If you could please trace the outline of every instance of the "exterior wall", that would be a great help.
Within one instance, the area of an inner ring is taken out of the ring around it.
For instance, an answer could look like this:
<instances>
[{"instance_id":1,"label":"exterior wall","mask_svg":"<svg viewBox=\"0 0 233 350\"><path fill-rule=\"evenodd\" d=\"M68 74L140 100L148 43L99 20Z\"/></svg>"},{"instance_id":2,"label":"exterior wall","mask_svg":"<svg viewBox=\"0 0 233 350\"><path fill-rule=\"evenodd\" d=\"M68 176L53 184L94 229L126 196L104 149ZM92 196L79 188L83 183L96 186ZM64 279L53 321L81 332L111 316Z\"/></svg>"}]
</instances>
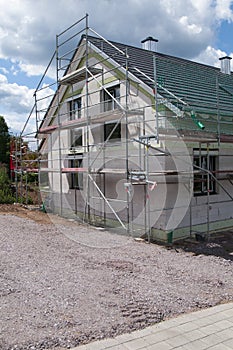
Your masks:
<instances>
[{"instance_id":1,"label":"exterior wall","mask_svg":"<svg viewBox=\"0 0 233 350\"><path fill-rule=\"evenodd\" d=\"M150 145L170 152L173 156L166 156L154 149L148 149L136 142L129 142L127 151L125 140L127 131L131 138L137 138L141 135L150 135L156 133L154 100L152 93L134 84L130 84L130 92L127 103L130 110L139 109L138 113L128 115L126 121L122 111L103 112L103 104L101 100L101 83L107 88L115 84L120 84L120 102L124 108L126 101L126 85L119 71L108 72L109 67L101 67L98 63L97 67L104 70L103 76L92 80L88 84L89 97L86 99L87 87L83 82L75 84L71 87L65 87L61 105L58 110L60 121L64 122L70 119L68 104L73 99L79 96L82 100L81 118L89 116L92 124L89 130L89 151L87 155L87 127L82 125L83 141L83 167L86 168L91 163L94 169L108 168L108 172L99 175L91 174L93 179L108 200L104 201L99 192L91 180L90 185L90 212L91 220L111 226L121 226L116 218L115 212L123 222L127 222L129 216L132 225L131 229L140 229L135 235L139 235L151 225L153 237L165 241L168 233L173 232L174 239L189 235L191 231L206 231L208 216L211 230L228 224L232 225L233 215L232 202L222 188L218 186L218 193L210 196L207 205L207 196L199 197L192 197L192 156L193 148L199 148L199 143L184 143L172 125L165 117L164 110L160 104L159 126L164 131L160 133L161 141L151 140ZM61 214L81 219L88 214L85 207L87 192L87 175L84 171L83 189L70 189L70 174L61 174L60 169L69 167L70 129L61 129L59 142L59 131L55 131L48 136L46 141L48 164L48 168L54 171L48 171L48 185L45 191L45 199L52 210ZM157 187L151 191L143 184L133 185L132 192L127 194L125 187L127 177L125 173L127 152L130 171L148 168L149 181L157 183ZM111 143L105 148L101 149L100 145L104 142L104 122L117 122L121 117L121 141ZM219 169L226 170L233 169L232 162L232 145L222 144L219 148ZM220 181L233 196L233 187L229 180ZM174 131L174 135L165 135L167 129ZM178 174L168 175L164 173L177 170ZM185 172L189 173L181 176L178 172ZM120 173L114 173L114 169L118 169ZM216 149L217 144L209 146ZM166 116L169 111L166 106ZM96 62L92 57L92 63ZM95 118L99 116L99 122ZM191 207L188 206L191 199Z\"/></svg>"},{"instance_id":2,"label":"exterior wall","mask_svg":"<svg viewBox=\"0 0 233 350\"><path fill-rule=\"evenodd\" d=\"M188 209L186 214L180 224L173 232L173 238L178 239L188 235L197 233L206 234L209 226L209 232L233 227L233 202L230 196L233 197L233 185L226 177L228 171L232 172L232 163L233 155L232 144L223 144L223 143L218 146L218 144L210 144L210 149L215 149L219 147L218 170L220 170L215 175L218 180L217 187L217 193L209 195L209 200L207 195L203 196L192 196L191 205ZM173 208L168 206L166 210L167 217L172 214ZM197 148L199 144L190 144L190 154L193 148ZM224 191L228 191L228 194Z\"/></svg>"}]
</instances>

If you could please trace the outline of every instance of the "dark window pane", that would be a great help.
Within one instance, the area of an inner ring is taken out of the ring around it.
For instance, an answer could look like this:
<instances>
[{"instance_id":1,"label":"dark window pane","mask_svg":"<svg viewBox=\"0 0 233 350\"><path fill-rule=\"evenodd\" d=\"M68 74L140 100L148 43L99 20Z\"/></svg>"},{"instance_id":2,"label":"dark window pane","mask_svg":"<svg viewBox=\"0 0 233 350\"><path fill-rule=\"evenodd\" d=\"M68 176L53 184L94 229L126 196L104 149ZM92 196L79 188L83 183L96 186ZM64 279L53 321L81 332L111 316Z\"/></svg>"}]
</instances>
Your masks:
<instances>
[{"instance_id":1,"label":"dark window pane","mask_svg":"<svg viewBox=\"0 0 233 350\"><path fill-rule=\"evenodd\" d=\"M105 124L104 127L104 138L105 142L106 140L109 136L110 135L109 141L114 140L120 140L121 138L121 124L116 125L116 123L111 123L109 124Z\"/></svg>"},{"instance_id":2,"label":"dark window pane","mask_svg":"<svg viewBox=\"0 0 233 350\"><path fill-rule=\"evenodd\" d=\"M70 111L70 119L72 120L81 118L81 98L77 98L79 99L75 99L71 101L70 101L69 105Z\"/></svg>"},{"instance_id":3,"label":"dark window pane","mask_svg":"<svg viewBox=\"0 0 233 350\"><path fill-rule=\"evenodd\" d=\"M74 129L72 130L71 131L71 148L74 148L81 147L83 144L82 129Z\"/></svg>"},{"instance_id":4,"label":"dark window pane","mask_svg":"<svg viewBox=\"0 0 233 350\"><path fill-rule=\"evenodd\" d=\"M70 188L73 189L83 189L83 172L75 172L70 174ZM70 160L70 167L73 168L82 168L83 164L83 160L81 159L74 159Z\"/></svg>"},{"instance_id":5,"label":"dark window pane","mask_svg":"<svg viewBox=\"0 0 233 350\"><path fill-rule=\"evenodd\" d=\"M208 160L207 155L203 155L199 156L198 155L194 157L194 171L198 171L199 173L194 174L194 195L196 196L207 195L208 191L208 176L207 172L204 171L208 169ZM214 173L217 169L216 170L217 162L217 156L209 155L209 171ZM210 174L209 177L209 194L216 194L216 181ZM195 166L200 167L204 170L196 168Z\"/></svg>"}]
</instances>

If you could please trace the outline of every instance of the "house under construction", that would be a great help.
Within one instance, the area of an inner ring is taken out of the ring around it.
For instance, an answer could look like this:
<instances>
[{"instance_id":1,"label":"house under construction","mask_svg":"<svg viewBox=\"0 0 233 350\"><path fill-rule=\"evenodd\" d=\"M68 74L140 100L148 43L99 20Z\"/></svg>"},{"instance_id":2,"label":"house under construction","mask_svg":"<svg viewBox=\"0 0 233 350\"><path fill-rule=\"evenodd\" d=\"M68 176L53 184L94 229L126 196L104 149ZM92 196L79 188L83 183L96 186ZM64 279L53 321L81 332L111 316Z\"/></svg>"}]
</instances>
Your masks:
<instances>
[{"instance_id":1,"label":"house under construction","mask_svg":"<svg viewBox=\"0 0 233 350\"><path fill-rule=\"evenodd\" d=\"M38 143L40 154L40 190L46 209L64 216L73 217L92 224L107 227L137 237L147 235L149 240L153 238L169 241L194 234L208 236L211 232L233 226L233 79L230 69L230 57L222 57L219 69L157 52L157 40L149 37L142 41L142 48L109 41L90 28L87 15L56 37L56 50L35 92L35 105ZM55 61L56 82L45 84L48 73Z\"/></svg>"}]
</instances>

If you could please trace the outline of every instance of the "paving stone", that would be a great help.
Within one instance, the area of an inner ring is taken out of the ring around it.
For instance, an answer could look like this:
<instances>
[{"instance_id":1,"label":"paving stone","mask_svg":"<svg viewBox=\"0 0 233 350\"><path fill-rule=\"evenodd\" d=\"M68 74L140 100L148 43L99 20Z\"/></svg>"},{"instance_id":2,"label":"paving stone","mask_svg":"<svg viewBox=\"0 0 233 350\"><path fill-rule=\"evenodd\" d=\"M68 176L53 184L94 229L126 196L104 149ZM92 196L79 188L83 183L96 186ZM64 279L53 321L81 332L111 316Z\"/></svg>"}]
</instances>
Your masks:
<instances>
[{"instance_id":1,"label":"paving stone","mask_svg":"<svg viewBox=\"0 0 233 350\"><path fill-rule=\"evenodd\" d=\"M142 350L170 350L174 348L166 342L160 342L162 343L158 343L155 345L148 346L144 349Z\"/></svg>"},{"instance_id":2,"label":"paving stone","mask_svg":"<svg viewBox=\"0 0 233 350\"><path fill-rule=\"evenodd\" d=\"M86 349L84 350L102 350L108 348L100 341L96 342L94 342L86 345ZM79 350L79 348L77 349Z\"/></svg>"},{"instance_id":3,"label":"paving stone","mask_svg":"<svg viewBox=\"0 0 233 350\"><path fill-rule=\"evenodd\" d=\"M189 340L182 335L178 335L180 336L177 336L173 338L166 340L167 343L174 347L176 347L184 345L190 342L189 341Z\"/></svg>"},{"instance_id":4,"label":"paving stone","mask_svg":"<svg viewBox=\"0 0 233 350\"><path fill-rule=\"evenodd\" d=\"M221 311L223 312L216 313L214 316L214 318L215 322L223 320L227 319L226 318L225 311Z\"/></svg>"},{"instance_id":5,"label":"paving stone","mask_svg":"<svg viewBox=\"0 0 233 350\"><path fill-rule=\"evenodd\" d=\"M119 345L119 342L115 339L107 339L99 341L99 347L100 349L109 348L109 347ZM98 347L98 342L97 342L93 343L93 345L96 344ZM95 348L92 349L95 350Z\"/></svg>"},{"instance_id":6,"label":"paving stone","mask_svg":"<svg viewBox=\"0 0 233 350\"><path fill-rule=\"evenodd\" d=\"M188 341L195 341L195 340L204 338L206 335L200 331L198 330L194 330L185 334L186 338L190 340Z\"/></svg>"},{"instance_id":7,"label":"paving stone","mask_svg":"<svg viewBox=\"0 0 233 350\"><path fill-rule=\"evenodd\" d=\"M156 330L156 328L149 327L141 330L135 331L131 333L133 337L134 338L141 338L145 336L147 336L154 333Z\"/></svg>"},{"instance_id":8,"label":"paving stone","mask_svg":"<svg viewBox=\"0 0 233 350\"><path fill-rule=\"evenodd\" d=\"M224 329L226 330L222 330L221 332L216 333L217 335L223 342L229 339L233 338L233 330L231 329Z\"/></svg>"},{"instance_id":9,"label":"paving stone","mask_svg":"<svg viewBox=\"0 0 233 350\"><path fill-rule=\"evenodd\" d=\"M207 336L203 338L202 337L202 341L206 343L210 346L219 344L220 342L221 344L221 339L218 338L220 337L216 336L218 335L212 334Z\"/></svg>"},{"instance_id":10,"label":"paving stone","mask_svg":"<svg viewBox=\"0 0 233 350\"><path fill-rule=\"evenodd\" d=\"M125 333L127 334L123 334L116 337L115 339L117 339L117 342L120 344L124 343L131 340L135 339L134 334L135 333Z\"/></svg>"},{"instance_id":11,"label":"paving stone","mask_svg":"<svg viewBox=\"0 0 233 350\"><path fill-rule=\"evenodd\" d=\"M127 346L126 348L124 344L119 344L121 345L116 345L112 347L106 349L109 350L128 350Z\"/></svg>"},{"instance_id":12,"label":"paving stone","mask_svg":"<svg viewBox=\"0 0 233 350\"><path fill-rule=\"evenodd\" d=\"M232 350L232 346L231 348L227 346L226 346L223 344L218 344L214 346L212 346L208 349L211 350Z\"/></svg>"},{"instance_id":13,"label":"paving stone","mask_svg":"<svg viewBox=\"0 0 233 350\"><path fill-rule=\"evenodd\" d=\"M211 324L207 326L205 326L201 328L201 332L205 334L205 335L209 335L214 334L220 330L220 328L216 325L218 324L213 323L215 324Z\"/></svg>"},{"instance_id":14,"label":"paving stone","mask_svg":"<svg viewBox=\"0 0 233 350\"><path fill-rule=\"evenodd\" d=\"M180 318L179 316L177 319L173 319L165 321L162 322L158 324L158 329L166 329L170 328L177 327L185 322L185 320Z\"/></svg>"},{"instance_id":15,"label":"paving stone","mask_svg":"<svg viewBox=\"0 0 233 350\"><path fill-rule=\"evenodd\" d=\"M200 340L196 340L194 341L182 346L183 350L204 350L209 348L209 346L207 344Z\"/></svg>"},{"instance_id":16,"label":"paving stone","mask_svg":"<svg viewBox=\"0 0 233 350\"><path fill-rule=\"evenodd\" d=\"M197 320L193 322L195 324L200 327L204 327L210 325L214 323L213 318L213 316L208 316L206 317L198 318ZM216 315L217 314L214 314L214 320ZM218 319L216 319L216 322L220 320Z\"/></svg>"},{"instance_id":17,"label":"paving stone","mask_svg":"<svg viewBox=\"0 0 233 350\"><path fill-rule=\"evenodd\" d=\"M147 341L150 345L159 343L164 340L167 339L167 333L164 331L160 331L162 332L157 332L148 336L147 337Z\"/></svg>"},{"instance_id":18,"label":"paving stone","mask_svg":"<svg viewBox=\"0 0 233 350\"><path fill-rule=\"evenodd\" d=\"M151 345L144 339L146 338L137 338L139 339L135 339L125 343L124 344L125 347L130 350L135 350L142 349L149 345Z\"/></svg>"},{"instance_id":19,"label":"paving stone","mask_svg":"<svg viewBox=\"0 0 233 350\"><path fill-rule=\"evenodd\" d=\"M214 322L214 326L219 327L217 328L222 330L224 329L228 329L232 327L233 325L232 323L225 319L220 321L219 321L215 323Z\"/></svg>"},{"instance_id":20,"label":"paving stone","mask_svg":"<svg viewBox=\"0 0 233 350\"><path fill-rule=\"evenodd\" d=\"M223 344L231 348L232 350L233 348L233 335L232 338L227 340L228 341L224 341Z\"/></svg>"},{"instance_id":21,"label":"paving stone","mask_svg":"<svg viewBox=\"0 0 233 350\"><path fill-rule=\"evenodd\" d=\"M224 311L226 317L229 318L227 317L232 318L233 318L233 308L229 309Z\"/></svg>"},{"instance_id":22,"label":"paving stone","mask_svg":"<svg viewBox=\"0 0 233 350\"><path fill-rule=\"evenodd\" d=\"M195 322L195 324L192 322L187 322L185 323L180 325L175 329L178 331L182 334L182 333L186 333L199 328L199 327Z\"/></svg>"},{"instance_id":23,"label":"paving stone","mask_svg":"<svg viewBox=\"0 0 233 350\"><path fill-rule=\"evenodd\" d=\"M194 314L198 317L202 318L203 317L208 317L206 316L211 315L219 313L226 310L224 309L227 309L228 311L230 303L226 303L226 304L217 305L209 308L204 309L194 312Z\"/></svg>"}]
</instances>

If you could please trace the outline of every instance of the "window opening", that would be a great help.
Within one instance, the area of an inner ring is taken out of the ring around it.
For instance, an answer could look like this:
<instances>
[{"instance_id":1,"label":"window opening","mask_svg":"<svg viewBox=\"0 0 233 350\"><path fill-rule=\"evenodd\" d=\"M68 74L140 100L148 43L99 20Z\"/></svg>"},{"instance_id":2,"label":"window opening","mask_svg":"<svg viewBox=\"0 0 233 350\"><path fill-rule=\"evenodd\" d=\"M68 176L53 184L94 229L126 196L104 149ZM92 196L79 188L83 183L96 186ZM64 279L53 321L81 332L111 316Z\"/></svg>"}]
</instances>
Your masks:
<instances>
[{"instance_id":1,"label":"window opening","mask_svg":"<svg viewBox=\"0 0 233 350\"><path fill-rule=\"evenodd\" d=\"M194 165L195 165L204 169L203 171L202 172L201 168L199 173L194 173L194 196L202 196L207 195L208 187L207 189L208 182L208 178L207 180L208 175L204 170L208 170L207 168L208 158L207 160L208 155L200 155L202 156L195 155L194 158ZM213 173L217 170L217 156L213 155L209 155L209 171ZM216 194L217 192L217 186L216 181L210 174L209 179L209 194ZM197 171L198 169L194 167L194 171Z\"/></svg>"}]
</instances>

